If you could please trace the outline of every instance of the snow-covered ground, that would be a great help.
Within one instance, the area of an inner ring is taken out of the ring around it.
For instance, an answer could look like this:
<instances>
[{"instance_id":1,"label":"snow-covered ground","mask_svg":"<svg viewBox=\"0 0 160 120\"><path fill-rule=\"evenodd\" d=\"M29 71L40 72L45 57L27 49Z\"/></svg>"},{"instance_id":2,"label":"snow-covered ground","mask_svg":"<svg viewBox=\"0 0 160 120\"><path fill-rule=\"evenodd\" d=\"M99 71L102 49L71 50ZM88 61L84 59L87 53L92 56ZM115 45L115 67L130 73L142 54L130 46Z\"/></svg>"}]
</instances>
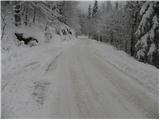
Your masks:
<instances>
[{"instance_id":1,"label":"snow-covered ground","mask_svg":"<svg viewBox=\"0 0 160 120\"><path fill-rule=\"evenodd\" d=\"M30 48L24 47L14 49L14 50L7 53L2 53L2 118L158 118L158 69L148 64L141 63L130 57L122 51L119 51L109 45L94 41L95 40L90 40L84 37L81 37L77 40L75 40L58 43L44 44Z\"/></svg>"}]
</instances>

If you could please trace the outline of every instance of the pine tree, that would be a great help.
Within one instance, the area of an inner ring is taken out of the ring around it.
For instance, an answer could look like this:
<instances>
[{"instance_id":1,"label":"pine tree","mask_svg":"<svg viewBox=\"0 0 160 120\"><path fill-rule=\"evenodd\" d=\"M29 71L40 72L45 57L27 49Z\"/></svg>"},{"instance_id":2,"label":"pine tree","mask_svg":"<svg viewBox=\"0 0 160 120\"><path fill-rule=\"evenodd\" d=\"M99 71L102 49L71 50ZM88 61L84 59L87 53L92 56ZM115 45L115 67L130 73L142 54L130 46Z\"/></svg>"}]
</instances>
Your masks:
<instances>
[{"instance_id":1,"label":"pine tree","mask_svg":"<svg viewBox=\"0 0 160 120\"><path fill-rule=\"evenodd\" d=\"M158 61L159 63L158 57L159 59L158 51L159 47L158 43L159 37L159 19L158 21L159 15L159 3L155 1L148 1L146 2L145 2L140 11L140 14L142 17L141 21L137 30L136 33L137 38L139 39L135 46L136 48L136 56L139 61L147 62L156 66L157 68L159 65Z\"/></svg>"},{"instance_id":2,"label":"pine tree","mask_svg":"<svg viewBox=\"0 0 160 120\"><path fill-rule=\"evenodd\" d=\"M117 2L115 2L115 9L118 10L119 10L119 3Z\"/></svg>"},{"instance_id":3,"label":"pine tree","mask_svg":"<svg viewBox=\"0 0 160 120\"><path fill-rule=\"evenodd\" d=\"M60 19L59 17L58 19L62 22L69 26L70 27L71 27L78 32L80 32L79 16L77 15L79 15L77 7L78 3L77 1L63 1L59 3L58 6L59 12L61 15Z\"/></svg>"},{"instance_id":4,"label":"pine tree","mask_svg":"<svg viewBox=\"0 0 160 120\"><path fill-rule=\"evenodd\" d=\"M66 1L62 1L57 3L58 11L61 16L62 17L58 17L58 20L66 24L66 20L65 11Z\"/></svg>"},{"instance_id":5,"label":"pine tree","mask_svg":"<svg viewBox=\"0 0 160 120\"><path fill-rule=\"evenodd\" d=\"M89 5L88 10L88 18L90 19L92 16L91 5Z\"/></svg>"},{"instance_id":6,"label":"pine tree","mask_svg":"<svg viewBox=\"0 0 160 120\"><path fill-rule=\"evenodd\" d=\"M95 1L92 12L92 17L96 17L98 13L98 1L96 0Z\"/></svg>"}]
</instances>

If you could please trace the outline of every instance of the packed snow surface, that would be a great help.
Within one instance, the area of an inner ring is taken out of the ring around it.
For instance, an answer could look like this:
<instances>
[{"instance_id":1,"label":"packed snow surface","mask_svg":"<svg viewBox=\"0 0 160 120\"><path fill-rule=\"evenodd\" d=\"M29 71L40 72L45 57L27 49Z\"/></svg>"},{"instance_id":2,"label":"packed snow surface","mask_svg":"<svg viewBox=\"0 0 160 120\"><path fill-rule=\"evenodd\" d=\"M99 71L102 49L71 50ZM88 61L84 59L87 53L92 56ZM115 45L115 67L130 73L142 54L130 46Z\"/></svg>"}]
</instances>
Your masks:
<instances>
[{"instance_id":1,"label":"packed snow surface","mask_svg":"<svg viewBox=\"0 0 160 120\"><path fill-rule=\"evenodd\" d=\"M158 118L158 69L148 64L141 63L130 57L122 51L119 51L109 45L82 37L76 40L53 44L44 44L30 48L21 47L6 53L2 53L2 118Z\"/></svg>"}]
</instances>

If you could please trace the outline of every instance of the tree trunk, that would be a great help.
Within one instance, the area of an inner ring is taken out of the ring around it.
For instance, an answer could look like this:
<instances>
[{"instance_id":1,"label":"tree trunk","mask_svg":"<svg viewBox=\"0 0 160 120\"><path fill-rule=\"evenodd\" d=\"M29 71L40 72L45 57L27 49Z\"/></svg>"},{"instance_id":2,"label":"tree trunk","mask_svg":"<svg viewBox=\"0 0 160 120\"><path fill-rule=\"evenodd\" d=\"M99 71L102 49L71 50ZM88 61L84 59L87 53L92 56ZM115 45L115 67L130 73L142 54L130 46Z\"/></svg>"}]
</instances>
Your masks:
<instances>
[{"instance_id":1,"label":"tree trunk","mask_svg":"<svg viewBox=\"0 0 160 120\"><path fill-rule=\"evenodd\" d=\"M111 30L110 35L110 42L113 46L113 32Z\"/></svg>"},{"instance_id":2,"label":"tree trunk","mask_svg":"<svg viewBox=\"0 0 160 120\"><path fill-rule=\"evenodd\" d=\"M130 47L131 56L134 56L135 52L134 45L135 47L135 29L138 22L138 14L140 13L136 12L134 15L134 19L131 29L131 49Z\"/></svg>"},{"instance_id":3,"label":"tree trunk","mask_svg":"<svg viewBox=\"0 0 160 120\"><path fill-rule=\"evenodd\" d=\"M20 1L15 1L14 11L15 13L14 17L15 19L15 26L17 26L21 25L21 13L20 15L21 8Z\"/></svg>"},{"instance_id":4,"label":"tree trunk","mask_svg":"<svg viewBox=\"0 0 160 120\"><path fill-rule=\"evenodd\" d=\"M132 26L131 35L131 43L130 52L131 56L134 56L134 31Z\"/></svg>"},{"instance_id":5,"label":"tree trunk","mask_svg":"<svg viewBox=\"0 0 160 120\"><path fill-rule=\"evenodd\" d=\"M34 8L34 14L33 19L33 23L35 23L36 15L36 8Z\"/></svg>"},{"instance_id":6,"label":"tree trunk","mask_svg":"<svg viewBox=\"0 0 160 120\"><path fill-rule=\"evenodd\" d=\"M26 27L28 24L28 8L26 6L25 11L25 23L24 21Z\"/></svg>"},{"instance_id":7,"label":"tree trunk","mask_svg":"<svg viewBox=\"0 0 160 120\"><path fill-rule=\"evenodd\" d=\"M4 16L1 16L3 24L2 23L2 27L1 40L2 40L5 34L5 29L7 24L6 21L6 16L2 17Z\"/></svg>"}]
</instances>

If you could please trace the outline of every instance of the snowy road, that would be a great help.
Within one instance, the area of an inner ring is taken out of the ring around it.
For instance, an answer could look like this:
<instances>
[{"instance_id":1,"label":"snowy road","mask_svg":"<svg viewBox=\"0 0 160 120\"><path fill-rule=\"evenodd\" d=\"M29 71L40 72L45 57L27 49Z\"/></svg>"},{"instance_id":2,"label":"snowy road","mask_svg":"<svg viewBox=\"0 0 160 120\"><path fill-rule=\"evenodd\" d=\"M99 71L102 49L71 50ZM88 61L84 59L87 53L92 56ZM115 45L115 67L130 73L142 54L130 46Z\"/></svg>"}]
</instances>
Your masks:
<instances>
[{"instance_id":1,"label":"snowy road","mask_svg":"<svg viewBox=\"0 0 160 120\"><path fill-rule=\"evenodd\" d=\"M5 113L9 110L5 110L7 105L3 105L5 106L4 111L2 108L3 117L9 118L13 117L14 118L64 118L158 118L158 94L139 82L138 82L136 78L125 72L114 64L100 53L100 51L96 50L90 41L84 39L70 47L60 52L55 58L56 59L51 60L45 70L45 75L39 81L35 82L34 91L35 92L31 91L32 97L37 96L39 97L35 97L36 101L39 105L38 110L32 109L30 104L34 101L32 98L28 98L28 105L19 105L19 108L12 110L13 114ZM38 73L35 71L35 78ZM35 65L34 61L31 65ZM21 75L24 77L26 75ZM17 83L20 85L22 83ZM41 76L41 73L38 75ZM6 95L3 96L7 97Z\"/></svg>"}]
</instances>

